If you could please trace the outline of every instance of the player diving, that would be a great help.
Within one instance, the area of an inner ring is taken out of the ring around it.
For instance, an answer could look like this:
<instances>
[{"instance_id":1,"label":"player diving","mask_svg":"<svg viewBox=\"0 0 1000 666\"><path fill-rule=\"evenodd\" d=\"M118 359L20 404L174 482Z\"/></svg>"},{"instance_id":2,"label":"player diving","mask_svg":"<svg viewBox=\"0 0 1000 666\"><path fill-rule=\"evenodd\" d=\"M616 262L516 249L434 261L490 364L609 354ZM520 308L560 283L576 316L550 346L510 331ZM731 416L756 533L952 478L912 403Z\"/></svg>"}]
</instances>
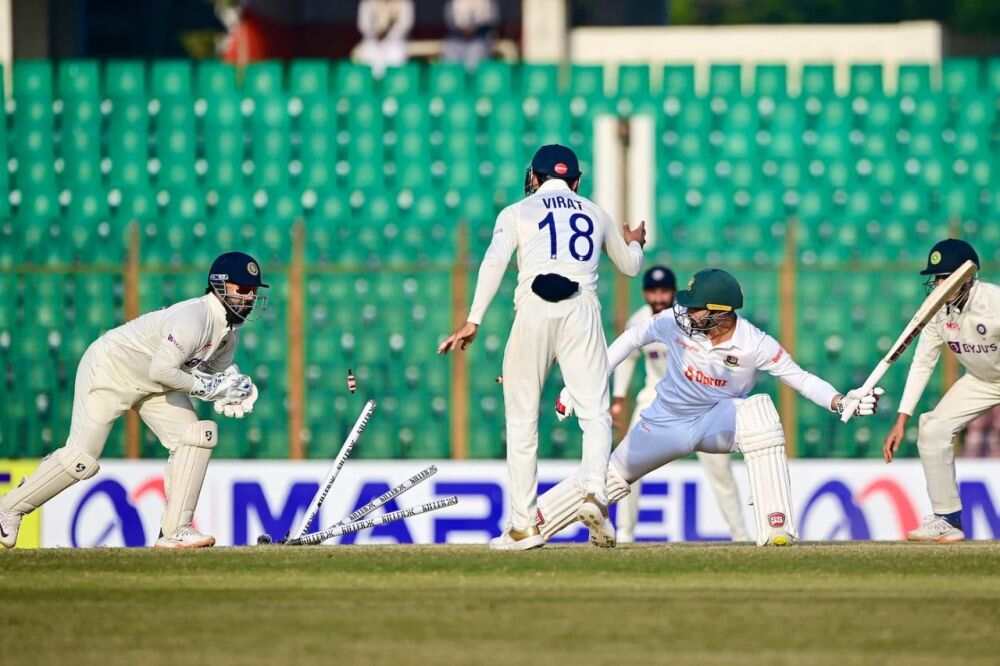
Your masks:
<instances>
[{"instance_id":1,"label":"player diving","mask_svg":"<svg viewBox=\"0 0 1000 666\"><path fill-rule=\"evenodd\" d=\"M43 459L37 469L20 486L0 498L0 541L7 549L15 546L22 518L77 482L94 477L99 469L98 461L115 421L132 408L170 452L164 477L166 502L156 547L178 549L212 547L216 539L196 531L193 520L210 458L218 440L216 422L199 419L190 398L213 402L216 413L239 419L252 412L259 393L249 376L242 374L233 361L241 327L255 313L267 306L260 266L251 256L236 251L220 255L210 267L205 294L143 315L102 335L88 347L77 366L70 431L64 446Z\"/></svg>"},{"instance_id":2,"label":"player diving","mask_svg":"<svg viewBox=\"0 0 1000 666\"><path fill-rule=\"evenodd\" d=\"M667 352L665 374L656 387L656 397L610 456L606 494L610 503L620 502L630 494L630 486L651 471L696 451L711 453L740 452L744 455L754 507L757 545L787 546L797 540L782 424L770 396L752 393L758 372L768 372L811 401L834 414L840 414L846 398L859 400L855 412L859 416L874 415L882 388L876 388L862 396L856 389L843 396L829 383L799 367L775 339L737 314L744 302L741 286L734 277L722 269L711 268L697 272L686 289L677 293L672 313L665 312L627 330L608 348L608 367L612 371L636 350L654 343L663 344ZM547 540L575 521L584 495L574 476L555 486L538 499L540 530ZM615 547L615 530L606 515L599 525L588 523L591 544L602 547ZM556 408L563 418L574 413L572 395L563 390Z\"/></svg>"}]
</instances>

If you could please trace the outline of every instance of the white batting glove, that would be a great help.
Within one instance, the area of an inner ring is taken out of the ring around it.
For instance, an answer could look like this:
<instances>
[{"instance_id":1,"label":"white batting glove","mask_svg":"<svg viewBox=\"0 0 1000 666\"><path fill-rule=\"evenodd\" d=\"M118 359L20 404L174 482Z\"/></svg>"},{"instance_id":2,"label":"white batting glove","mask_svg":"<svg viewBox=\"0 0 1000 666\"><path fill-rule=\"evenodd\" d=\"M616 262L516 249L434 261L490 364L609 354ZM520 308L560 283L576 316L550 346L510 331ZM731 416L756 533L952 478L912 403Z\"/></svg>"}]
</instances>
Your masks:
<instances>
[{"instance_id":1,"label":"white batting glove","mask_svg":"<svg viewBox=\"0 0 1000 666\"><path fill-rule=\"evenodd\" d=\"M556 414L557 421L561 422L573 415L575 411L575 407L569 394L568 389L564 387L557 398L554 406Z\"/></svg>"},{"instance_id":2,"label":"white batting glove","mask_svg":"<svg viewBox=\"0 0 1000 666\"><path fill-rule=\"evenodd\" d=\"M240 419L252 412L256 401L258 397L258 390L256 386L251 383L251 393L246 397L240 400L233 400L223 399L217 400L214 404L214 411L227 417Z\"/></svg>"},{"instance_id":3,"label":"white batting glove","mask_svg":"<svg viewBox=\"0 0 1000 666\"><path fill-rule=\"evenodd\" d=\"M844 404L849 401L858 401L853 416L871 416L876 412L879 399L886 391L880 387L875 387L872 391L865 394L862 393L860 388L853 389L846 394L841 400L838 406L838 412L843 413Z\"/></svg>"},{"instance_id":4,"label":"white batting glove","mask_svg":"<svg viewBox=\"0 0 1000 666\"><path fill-rule=\"evenodd\" d=\"M195 369L192 373L194 380L194 385L189 395L207 402L212 402L222 399L229 401L243 400L250 395L253 385L250 378L237 372L210 373Z\"/></svg>"}]
</instances>

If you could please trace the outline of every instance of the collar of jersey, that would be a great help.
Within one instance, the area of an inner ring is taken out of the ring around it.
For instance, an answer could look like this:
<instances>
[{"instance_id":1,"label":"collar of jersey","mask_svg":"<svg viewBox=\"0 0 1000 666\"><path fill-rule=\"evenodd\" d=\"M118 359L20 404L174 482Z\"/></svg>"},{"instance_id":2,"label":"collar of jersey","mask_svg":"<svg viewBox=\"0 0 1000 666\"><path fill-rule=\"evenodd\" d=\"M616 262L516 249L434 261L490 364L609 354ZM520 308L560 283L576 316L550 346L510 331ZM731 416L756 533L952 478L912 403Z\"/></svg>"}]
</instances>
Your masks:
<instances>
[{"instance_id":1,"label":"collar of jersey","mask_svg":"<svg viewBox=\"0 0 1000 666\"><path fill-rule=\"evenodd\" d=\"M742 317L737 316L737 323L732 336L726 341L718 345L713 345L707 336L701 335L694 339L705 349L709 351L714 350L726 350L744 347L744 340L746 332L746 327Z\"/></svg>"},{"instance_id":2,"label":"collar of jersey","mask_svg":"<svg viewBox=\"0 0 1000 666\"><path fill-rule=\"evenodd\" d=\"M550 179L541 184L536 191L536 193L550 191L559 189L560 190L566 190L572 192L566 182L560 179Z\"/></svg>"}]
</instances>

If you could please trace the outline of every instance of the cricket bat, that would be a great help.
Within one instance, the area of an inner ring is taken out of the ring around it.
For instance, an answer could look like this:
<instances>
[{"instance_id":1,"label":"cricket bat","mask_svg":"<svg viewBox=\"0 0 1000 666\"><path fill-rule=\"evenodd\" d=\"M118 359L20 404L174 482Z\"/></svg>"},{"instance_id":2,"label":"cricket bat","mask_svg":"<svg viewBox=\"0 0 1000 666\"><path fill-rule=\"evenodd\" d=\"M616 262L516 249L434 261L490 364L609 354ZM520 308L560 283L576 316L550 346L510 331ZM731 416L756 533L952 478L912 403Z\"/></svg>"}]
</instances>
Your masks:
<instances>
[{"instance_id":1,"label":"cricket bat","mask_svg":"<svg viewBox=\"0 0 1000 666\"><path fill-rule=\"evenodd\" d=\"M926 325L947 302L952 299L964 283L976 272L977 268L974 262L967 260L955 271L929 294L889 350L872 371L860 389L862 395L872 391L892 365L908 348ZM841 421L846 423L851 419L859 401L853 399L848 401L845 397Z\"/></svg>"}]
</instances>

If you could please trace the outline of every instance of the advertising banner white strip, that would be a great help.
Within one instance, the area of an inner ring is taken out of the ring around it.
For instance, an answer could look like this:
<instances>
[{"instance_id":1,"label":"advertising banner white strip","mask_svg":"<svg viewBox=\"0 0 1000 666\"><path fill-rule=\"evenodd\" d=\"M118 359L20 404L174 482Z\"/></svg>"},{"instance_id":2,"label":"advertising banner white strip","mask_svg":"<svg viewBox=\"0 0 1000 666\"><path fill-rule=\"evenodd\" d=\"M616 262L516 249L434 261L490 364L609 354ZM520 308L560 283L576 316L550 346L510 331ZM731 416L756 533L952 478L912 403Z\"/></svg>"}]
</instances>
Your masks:
<instances>
[{"instance_id":1,"label":"advertising banner white strip","mask_svg":"<svg viewBox=\"0 0 1000 666\"><path fill-rule=\"evenodd\" d=\"M434 477L389 502L370 517L455 495L460 499L456 506L330 540L330 544L455 543L484 543L503 528L506 518L506 468L502 461L351 461L311 530L326 528L434 462L440 470ZM914 460L901 460L889 466L874 460L796 460L791 462L794 514L803 540L901 539L929 509L921 466ZM105 461L98 476L67 491L42 508L41 543L44 547L149 546L156 539L163 505L163 463L159 461ZM326 462L255 461L216 461L211 464L196 518L198 528L217 537L220 545L252 545L262 533L281 539L302 518L328 467ZM728 539L724 522L697 461L679 461L653 473L643 480L637 539L647 541L700 541ZM1000 460L960 460L958 467L967 536L980 539L1000 539ZM539 476L542 491L574 471L575 463L542 461ZM743 464L734 463L748 525L753 525ZM585 541L585 531L574 525L558 538L562 541Z\"/></svg>"}]
</instances>

